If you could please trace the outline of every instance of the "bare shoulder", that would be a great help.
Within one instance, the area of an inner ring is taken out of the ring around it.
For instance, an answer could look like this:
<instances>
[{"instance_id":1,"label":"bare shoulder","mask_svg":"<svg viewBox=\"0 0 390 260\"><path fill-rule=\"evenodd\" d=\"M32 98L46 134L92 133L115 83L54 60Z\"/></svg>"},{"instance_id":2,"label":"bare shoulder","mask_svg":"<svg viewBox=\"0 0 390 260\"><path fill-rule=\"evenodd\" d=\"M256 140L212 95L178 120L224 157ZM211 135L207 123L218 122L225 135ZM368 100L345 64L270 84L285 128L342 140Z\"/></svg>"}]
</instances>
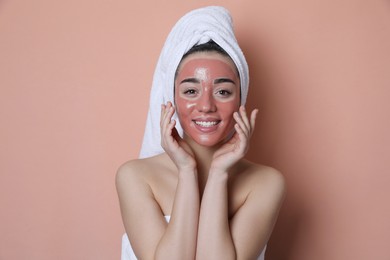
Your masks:
<instances>
[{"instance_id":1,"label":"bare shoulder","mask_svg":"<svg viewBox=\"0 0 390 260\"><path fill-rule=\"evenodd\" d=\"M174 165L167 155L164 153L153 157L142 159L131 160L121 165L117 171L116 178L116 187L120 203L122 208L129 207L136 208L143 207L142 205L148 201L152 204L156 204L162 210L165 215L170 214L177 183L177 172Z\"/></svg>"},{"instance_id":2,"label":"bare shoulder","mask_svg":"<svg viewBox=\"0 0 390 260\"><path fill-rule=\"evenodd\" d=\"M243 252L247 259L254 259L253 256L258 255L264 247L269 239L278 216L285 194L285 182L282 174L274 168L263 165L256 164L242 159L236 166L237 166L232 174L231 188L230 192L231 200L229 207L231 220L231 232L238 252ZM251 252L252 257L247 256L248 252Z\"/></svg>"},{"instance_id":3,"label":"bare shoulder","mask_svg":"<svg viewBox=\"0 0 390 260\"><path fill-rule=\"evenodd\" d=\"M231 199L233 204L232 205L231 212L235 212L239 208L246 202L250 202L257 206L267 210L276 211L281 205L284 199L285 195L286 186L284 177L281 172L274 168L268 166L257 164L243 159L239 164L237 169L233 175L231 180L230 189L234 195Z\"/></svg>"},{"instance_id":4,"label":"bare shoulder","mask_svg":"<svg viewBox=\"0 0 390 260\"><path fill-rule=\"evenodd\" d=\"M144 256L152 253L151 248L155 249L165 229L166 222L164 217L165 213L170 213L170 208L163 203L166 201L161 199L161 189L159 184L167 177L171 175L170 164L166 155L162 154L157 156L144 159L137 159L126 162L118 168L116 176L116 185L121 213L122 218L126 232L132 244L134 251L143 252L144 258L152 259L152 256Z\"/></svg>"},{"instance_id":5,"label":"bare shoulder","mask_svg":"<svg viewBox=\"0 0 390 260\"><path fill-rule=\"evenodd\" d=\"M141 173L145 172L144 169L148 165L144 161L139 159L134 160L128 161L122 164L117 170L115 182L118 195L121 203L123 201L127 203L127 199L130 195L132 198L132 194L140 192L140 190L144 191L148 191L148 186L145 180L145 176Z\"/></svg>"},{"instance_id":6,"label":"bare shoulder","mask_svg":"<svg viewBox=\"0 0 390 260\"><path fill-rule=\"evenodd\" d=\"M156 156L148 158L131 160L126 162L119 167L116 176L116 184L123 182L132 181L142 181L142 180L146 181L147 179L152 177L153 173L155 173L157 169L167 168L166 162L164 153Z\"/></svg>"},{"instance_id":7,"label":"bare shoulder","mask_svg":"<svg viewBox=\"0 0 390 260\"><path fill-rule=\"evenodd\" d=\"M262 186L262 189L267 188L275 190L275 192L283 192L284 194L285 186L285 179L281 172L278 170L269 166L261 165L248 161L244 161L248 165L248 169L252 176L253 174L253 179L256 184L260 184L260 186Z\"/></svg>"},{"instance_id":8,"label":"bare shoulder","mask_svg":"<svg viewBox=\"0 0 390 260\"><path fill-rule=\"evenodd\" d=\"M128 161L122 164L118 169L116 175L116 185L119 192L122 186L128 189L133 186L137 186L141 184L145 185L149 185L149 183L153 180L156 169L160 169L165 167L164 162L163 155L160 155L152 157L143 159L137 159Z\"/></svg>"},{"instance_id":9,"label":"bare shoulder","mask_svg":"<svg viewBox=\"0 0 390 260\"><path fill-rule=\"evenodd\" d=\"M146 163L145 160L141 159L134 159L136 160L131 160L124 163L118 168L116 175L116 184L117 186L127 182L140 181L142 180L144 176L140 173L147 172L149 172L144 169L148 167L147 161Z\"/></svg>"},{"instance_id":10,"label":"bare shoulder","mask_svg":"<svg viewBox=\"0 0 390 260\"><path fill-rule=\"evenodd\" d=\"M235 171L233 178L234 182L238 183L245 186L251 190L256 189L262 190L267 189L273 189L278 190L283 193L285 189L285 181L284 177L281 172L274 168L267 166L259 164L254 163L247 160L242 160Z\"/></svg>"},{"instance_id":11,"label":"bare shoulder","mask_svg":"<svg viewBox=\"0 0 390 260\"><path fill-rule=\"evenodd\" d=\"M253 181L254 186L252 187L252 191L262 197L267 197L275 203L279 205L283 201L285 194L286 186L285 179L282 173L278 170L274 168L268 166L256 164L248 161L245 162L248 164L249 171L252 175Z\"/></svg>"}]
</instances>

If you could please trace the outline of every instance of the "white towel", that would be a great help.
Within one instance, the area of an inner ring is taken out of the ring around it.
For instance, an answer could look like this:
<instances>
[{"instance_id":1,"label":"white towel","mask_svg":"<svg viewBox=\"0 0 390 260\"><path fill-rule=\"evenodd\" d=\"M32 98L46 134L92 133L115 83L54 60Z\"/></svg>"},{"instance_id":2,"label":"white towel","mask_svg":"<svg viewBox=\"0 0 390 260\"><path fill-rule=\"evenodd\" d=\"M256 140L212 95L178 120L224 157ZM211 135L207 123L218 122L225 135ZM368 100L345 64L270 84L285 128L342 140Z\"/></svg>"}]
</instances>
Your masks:
<instances>
[{"instance_id":1,"label":"white towel","mask_svg":"<svg viewBox=\"0 0 390 260\"><path fill-rule=\"evenodd\" d=\"M244 105L247 97L249 81L249 73L247 63L234 35L232 19L228 10L222 7L215 6L211 6L194 10L188 13L181 18L172 29L168 36L161 53L154 73L153 82L150 97L150 104L140 156L140 158L150 157L162 153L160 133L160 122L161 104L165 104L169 101L174 102L174 76L177 68L184 54L194 46L205 43L212 40L225 50L233 60L239 72L241 87L241 104ZM176 115L176 128L182 137L182 129Z\"/></svg>"}]
</instances>

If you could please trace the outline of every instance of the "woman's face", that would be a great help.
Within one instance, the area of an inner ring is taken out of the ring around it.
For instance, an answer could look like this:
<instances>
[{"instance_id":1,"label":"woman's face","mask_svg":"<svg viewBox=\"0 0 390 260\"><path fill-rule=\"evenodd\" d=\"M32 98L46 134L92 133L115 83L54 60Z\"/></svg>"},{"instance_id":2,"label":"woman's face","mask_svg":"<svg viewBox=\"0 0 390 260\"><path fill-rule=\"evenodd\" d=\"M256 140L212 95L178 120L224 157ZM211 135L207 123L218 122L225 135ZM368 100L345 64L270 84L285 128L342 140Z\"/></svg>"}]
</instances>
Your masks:
<instances>
[{"instance_id":1,"label":"woman's face","mask_svg":"<svg viewBox=\"0 0 390 260\"><path fill-rule=\"evenodd\" d=\"M180 64L175 81L175 101L177 113L186 138L190 137L199 144L206 146L213 146L225 140L233 130L235 122L233 118L233 113L238 110L240 103L240 80L235 65L231 59L216 52L199 52L187 56Z\"/></svg>"}]
</instances>

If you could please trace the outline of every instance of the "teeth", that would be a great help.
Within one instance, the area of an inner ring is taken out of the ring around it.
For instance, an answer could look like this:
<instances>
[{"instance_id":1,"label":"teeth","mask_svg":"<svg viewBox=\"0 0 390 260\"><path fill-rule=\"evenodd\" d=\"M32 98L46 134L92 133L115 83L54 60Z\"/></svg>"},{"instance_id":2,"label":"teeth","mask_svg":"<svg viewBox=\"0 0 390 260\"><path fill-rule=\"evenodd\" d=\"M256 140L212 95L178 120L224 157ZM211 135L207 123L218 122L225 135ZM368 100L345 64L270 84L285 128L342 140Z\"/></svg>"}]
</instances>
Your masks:
<instances>
[{"instance_id":1,"label":"teeth","mask_svg":"<svg viewBox=\"0 0 390 260\"><path fill-rule=\"evenodd\" d=\"M203 127L211 127L217 124L219 122L215 121L195 121L195 124L199 125Z\"/></svg>"}]
</instances>

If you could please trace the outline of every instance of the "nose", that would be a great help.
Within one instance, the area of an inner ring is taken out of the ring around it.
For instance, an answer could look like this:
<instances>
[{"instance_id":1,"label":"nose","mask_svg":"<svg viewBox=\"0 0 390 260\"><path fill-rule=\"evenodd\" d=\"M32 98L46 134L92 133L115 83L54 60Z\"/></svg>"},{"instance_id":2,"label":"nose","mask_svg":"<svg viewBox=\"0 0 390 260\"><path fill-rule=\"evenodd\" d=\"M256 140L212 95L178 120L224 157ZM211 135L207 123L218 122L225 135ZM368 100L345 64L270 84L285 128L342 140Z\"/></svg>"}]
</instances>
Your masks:
<instances>
[{"instance_id":1,"label":"nose","mask_svg":"<svg viewBox=\"0 0 390 260\"><path fill-rule=\"evenodd\" d=\"M208 113L217 111L216 110L216 106L215 101L212 95L211 91L204 91L201 96L198 100L197 104L197 108L199 112Z\"/></svg>"}]
</instances>

